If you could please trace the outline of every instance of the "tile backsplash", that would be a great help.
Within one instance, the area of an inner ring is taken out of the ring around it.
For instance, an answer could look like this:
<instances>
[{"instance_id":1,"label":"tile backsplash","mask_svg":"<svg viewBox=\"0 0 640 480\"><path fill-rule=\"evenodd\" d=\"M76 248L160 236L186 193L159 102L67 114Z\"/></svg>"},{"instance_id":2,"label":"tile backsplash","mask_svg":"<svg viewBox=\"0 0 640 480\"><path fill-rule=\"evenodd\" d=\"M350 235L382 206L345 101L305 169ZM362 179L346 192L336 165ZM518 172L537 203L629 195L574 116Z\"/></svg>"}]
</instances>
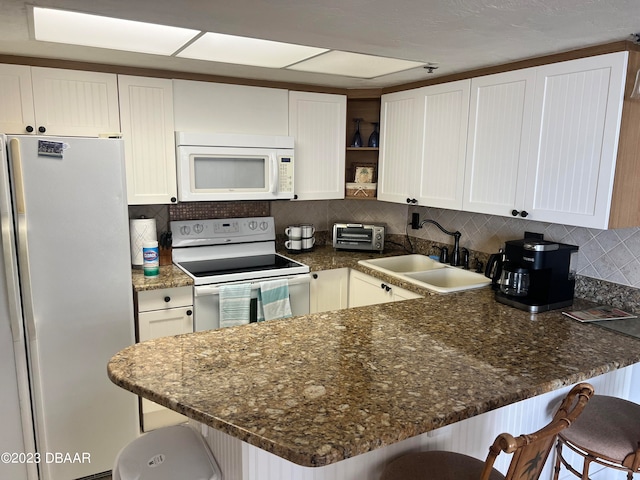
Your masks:
<instances>
[{"instance_id":1,"label":"tile backsplash","mask_svg":"<svg viewBox=\"0 0 640 480\"><path fill-rule=\"evenodd\" d=\"M419 230L411 230L408 226L412 212L418 212L421 220L428 218L435 220L448 230L461 232L461 246L476 251L487 253L495 252L508 240L522 238L524 231L543 233L545 239L579 246L578 274L584 276L632 287L640 288L640 228L633 228L614 230L601 230L538 222L517 218L504 217L425 207L417 207L378 201L349 199L294 202L219 202L192 204L141 206L129 206L129 218L156 217L158 232L168 229L168 220L198 218L225 218L237 216L273 216L276 221L277 233L282 234L288 225L299 223L313 223L319 232L329 232L334 222L350 222L384 224L389 234L402 235L407 233L411 236L451 245L452 239L438 230L435 226L428 224Z\"/></svg>"}]
</instances>

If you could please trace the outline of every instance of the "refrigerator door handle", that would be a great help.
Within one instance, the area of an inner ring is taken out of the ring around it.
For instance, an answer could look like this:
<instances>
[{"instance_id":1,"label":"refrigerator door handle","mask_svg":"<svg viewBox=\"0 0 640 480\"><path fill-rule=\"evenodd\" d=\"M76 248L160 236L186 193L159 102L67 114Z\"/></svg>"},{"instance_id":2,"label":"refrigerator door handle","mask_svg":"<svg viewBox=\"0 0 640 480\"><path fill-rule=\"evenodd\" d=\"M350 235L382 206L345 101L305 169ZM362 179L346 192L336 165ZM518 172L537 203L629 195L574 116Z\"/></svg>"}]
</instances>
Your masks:
<instances>
[{"instance_id":1,"label":"refrigerator door handle","mask_svg":"<svg viewBox=\"0 0 640 480\"><path fill-rule=\"evenodd\" d=\"M2 185L2 193L0 196L0 223L2 227L2 243L7 289L10 327L12 334L13 342L23 342L24 340L22 321L22 315L19 288L19 279L14 241L14 231L12 213L10 182L7 169L3 167L0 171L1 176L0 181ZM6 156L6 149L1 145L3 153L1 156ZM3 159L6 165L6 158Z\"/></svg>"},{"instance_id":2,"label":"refrigerator door handle","mask_svg":"<svg viewBox=\"0 0 640 480\"><path fill-rule=\"evenodd\" d=\"M20 142L16 137L9 140L9 148L14 184L16 207L16 211L18 254L18 260L22 276L21 280L23 307L23 313L28 335L31 341L36 340L36 332L33 305L28 251L27 232L26 201L25 201Z\"/></svg>"}]
</instances>

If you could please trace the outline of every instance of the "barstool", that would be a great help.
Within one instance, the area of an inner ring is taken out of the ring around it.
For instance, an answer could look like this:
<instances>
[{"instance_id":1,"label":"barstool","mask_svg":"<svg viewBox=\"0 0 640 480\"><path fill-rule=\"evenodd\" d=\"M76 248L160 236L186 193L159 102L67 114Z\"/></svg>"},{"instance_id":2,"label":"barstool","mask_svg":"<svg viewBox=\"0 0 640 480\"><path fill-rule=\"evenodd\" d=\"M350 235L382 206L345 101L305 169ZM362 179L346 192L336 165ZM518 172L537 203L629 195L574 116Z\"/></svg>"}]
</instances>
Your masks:
<instances>
[{"instance_id":1,"label":"barstool","mask_svg":"<svg viewBox=\"0 0 640 480\"><path fill-rule=\"evenodd\" d=\"M583 480L589 480L589 468L592 462L611 468L626 471L628 480L632 479L634 473L639 471L640 463L640 405L619 398L601 395L595 395L590 401L579 418L568 428L559 433L556 449L557 454L555 465L554 480L558 480L561 464L569 471ZM575 469L562 455L562 450L565 446L584 458L582 472Z\"/></svg>"},{"instance_id":2,"label":"barstool","mask_svg":"<svg viewBox=\"0 0 640 480\"><path fill-rule=\"evenodd\" d=\"M588 403L594 392L593 387L587 383L582 383L573 387L560 406L549 424L536 432L516 437L506 433L499 435L489 449L489 454L484 462L473 457L459 453L444 451L428 451L409 453L392 461L385 467L380 480L422 480L426 479L441 480L538 480L548 456L554 445L559 432L565 429L575 421ZM507 473L504 475L493 467L496 458L500 452L513 453Z\"/></svg>"}]
</instances>

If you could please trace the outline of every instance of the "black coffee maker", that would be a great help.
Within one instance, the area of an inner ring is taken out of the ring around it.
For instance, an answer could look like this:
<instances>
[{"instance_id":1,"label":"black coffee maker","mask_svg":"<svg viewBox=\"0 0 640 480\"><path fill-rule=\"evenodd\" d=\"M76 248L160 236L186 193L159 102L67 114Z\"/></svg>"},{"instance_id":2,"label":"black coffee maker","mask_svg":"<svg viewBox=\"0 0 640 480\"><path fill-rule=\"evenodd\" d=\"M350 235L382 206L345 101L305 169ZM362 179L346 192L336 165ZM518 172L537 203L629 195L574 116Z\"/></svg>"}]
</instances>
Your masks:
<instances>
[{"instance_id":1,"label":"black coffee maker","mask_svg":"<svg viewBox=\"0 0 640 480\"><path fill-rule=\"evenodd\" d=\"M493 255L487 267L487 277L490 271L496 290L496 300L501 303L534 313L566 307L573 303L575 283L575 268L578 250L577 246L548 241L537 238L525 238L505 242L505 250L499 254Z\"/></svg>"}]
</instances>

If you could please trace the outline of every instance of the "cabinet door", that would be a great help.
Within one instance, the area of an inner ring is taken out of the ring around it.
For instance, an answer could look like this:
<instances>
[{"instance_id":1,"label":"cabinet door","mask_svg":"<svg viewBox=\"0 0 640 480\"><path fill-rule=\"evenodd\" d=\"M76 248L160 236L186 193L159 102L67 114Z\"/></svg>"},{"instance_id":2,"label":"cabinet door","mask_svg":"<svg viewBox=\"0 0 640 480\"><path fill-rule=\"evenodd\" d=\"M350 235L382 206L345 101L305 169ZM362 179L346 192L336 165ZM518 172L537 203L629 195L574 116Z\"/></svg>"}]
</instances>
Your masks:
<instances>
[{"instance_id":1,"label":"cabinet door","mask_svg":"<svg viewBox=\"0 0 640 480\"><path fill-rule=\"evenodd\" d=\"M175 123L175 131L270 135L288 135L288 90L283 89L226 84L200 81L173 80Z\"/></svg>"},{"instance_id":2,"label":"cabinet door","mask_svg":"<svg viewBox=\"0 0 640 480\"><path fill-rule=\"evenodd\" d=\"M419 298L423 298L423 296L409 290L394 286L393 286L391 291L392 295L392 301L399 301Z\"/></svg>"},{"instance_id":3,"label":"cabinet door","mask_svg":"<svg viewBox=\"0 0 640 480\"><path fill-rule=\"evenodd\" d=\"M310 313L315 313L348 308L348 292L349 270L348 268L337 269L313 272L310 287Z\"/></svg>"},{"instance_id":4,"label":"cabinet door","mask_svg":"<svg viewBox=\"0 0 640 480\"><path fill-rule=\"evenodd\" d=\"M610 54L542 66L537 69L534 118L527 185L526 207L533 220L604 229L608 227L609 210L613 184L622 109L628 52L618 52Z\"/></svg>"},{"instance_id":5,"label":"cabinet door","mask_svg":"<svg viewBox=\"0 0 640 480\"><path fill-rule=\"evenodd\" d=\"M391 290L387 290L384 286L387 285L383 281L355 270L351 270L349 276L348 303L349 308L385 303L393 301Z\"/></svg>"},{"instance_id":6,"label":"cabinet door","mask_svg":"<svg viewBox=\"0 0 640 480\"><path fill-rule=\"evenodd\" d=\"M345 185L346 96L303 92L289 92L289 135L295 138L295 197L300 200L344 199Z\"/></svg>"},{"instance_id":7,"label":"cabinet door","mask_svg":"<svg viewBox=\"0 0 640 480\"><path fill-rule=\"evenodd\" d=\"M128 200L128 204L160 204L175 203L177 198L176 168L173 111L172 83L171 79L160 79L119 75L118 80L121 122L124 141Z\"/></svg>"},{"instance_id":8,"label":"cabinet door","mask_svg":"<svg viewBox=\"0 0 640 480\"><path fill-rule=\"evenodd\" d=\"M37 67L31 69L36 122L36 132L49 135L92 136L96 137L100 134L120 132L117 84L117 76L113 74L68 70ZM40 131L41 126L45 132Z\"/></svg>"},{"instance_id":9,"label":"cabinet door","mask_svg":"<svg viewBox=\"0 0 640 480\"><path fill-rule=\"evenodd\" d=\"M162 310L150 311L138 313L139 342L161 337L193 332L193 310L191 306ZM159 428L186 422L187 418L180 414L141 397L142 415L142 430L146 432Z\"/></svg>"},{"instance_id":10,"label":"cabinet door","mask_svg":"<svg viewBox=\"0 0 640 480\"><path fill-rule=\"evenodd\" d=\"M27 127L35 128L35 121L32 88L31 83L31 67L20 65L3 65L0 65L0 106L0 132L6 133L19 134L29 133Z\"/></svg>"},{"instance_id":11,"label":"cabinet door","mask_svg":"<svg viewBox=\"0 0 640 480\"><path fill-rule=\"evenodd\" d=\"M420 89L422 102L423 126L423 134L421 139L419 204L427 206L462 210L469 106L470 80L459 81L431 86Z\"/></svg>"},{"instance_id":12,"label":"cabinet door","mask_svg":"<svg viewBox=\"0 0 640 480\"><path fill-rule=\"evenodd\" d=\"M380 153L378 183L378 199L398 203L416 203L418 196L418 178L419 150L421 143L422 122L421 105L419 89L405 91L383 95L381 99L381 112Z\"/></svg>"},{"instance_id":13,"label":"cabinet door","mask_svg":"<svg viewBox=\"0 0 640 480\"><path fill-rule=\"evenodd\" d=\"M526 178L526 169L536 73L534 68L530 68L472 79L468 137L467 146L463 210L474 212L501 215L511 215L512 210L522 211Z\"/></svg>"},{"instance_id":14,"label":"cabinet door","mask_svg":"<svg viewBox=\"0 0 640 480\"><path fill-rule=\"evenodd\" d=\"M142 312L138 313L139 342L147 340L161 337L193 332L193 310L192 306L187 306L170 309Z\"/></svg>"}]
</instances>

